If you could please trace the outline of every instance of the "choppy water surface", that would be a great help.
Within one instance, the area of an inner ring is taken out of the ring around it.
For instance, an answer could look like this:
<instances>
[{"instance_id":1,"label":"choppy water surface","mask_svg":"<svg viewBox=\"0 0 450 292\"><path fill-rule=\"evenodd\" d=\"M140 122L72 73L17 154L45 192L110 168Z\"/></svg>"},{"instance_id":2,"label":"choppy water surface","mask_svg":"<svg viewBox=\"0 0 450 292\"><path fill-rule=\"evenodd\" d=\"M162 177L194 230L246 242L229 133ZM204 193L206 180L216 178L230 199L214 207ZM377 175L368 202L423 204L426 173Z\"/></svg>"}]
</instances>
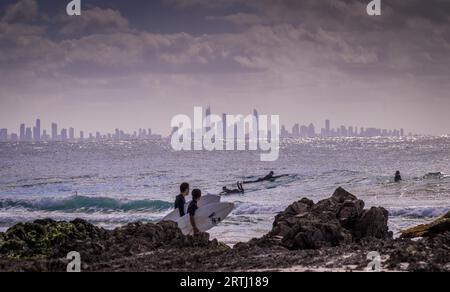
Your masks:
<instances>
[{"instance_id":1,"label":"choppy water surface","mask_svg":"<svg viewBox=\"0 0 450 292\"><path fill-rule=\"evenodd\" d=\"M373 139L335 139L287 140L283 142L280 159L272 163L260 162L259 152L174 152L166 142L147 141L88 143L44 143L36 144L0 143L0 229L4 230L16 223L47 217L59 220L69 220L80 217L106 228L111 228L137 220L148 221L158 220L170 211L180 183L186 181L193 187L201 188L204 193L219 194L224 184L234 189L236 181L264 176L270 171L289 175L274 182L247 185L246 195L227 196L222 200L236 202L236 208L230 217L220 226L211 231L212 235L231 244L265 234L270 229L275 215L294 201L307 197L316 201L330 196L337 187L342 186L365 201L368 206L383 206L391 212L390 227L395 231L405 227L429 221L450 210L450 170L450 137L434 138L423 137L398 139L377 138ZM405 181L399 184L391 182L396 169L401 171Z\"/></svg>"}]
</instances>

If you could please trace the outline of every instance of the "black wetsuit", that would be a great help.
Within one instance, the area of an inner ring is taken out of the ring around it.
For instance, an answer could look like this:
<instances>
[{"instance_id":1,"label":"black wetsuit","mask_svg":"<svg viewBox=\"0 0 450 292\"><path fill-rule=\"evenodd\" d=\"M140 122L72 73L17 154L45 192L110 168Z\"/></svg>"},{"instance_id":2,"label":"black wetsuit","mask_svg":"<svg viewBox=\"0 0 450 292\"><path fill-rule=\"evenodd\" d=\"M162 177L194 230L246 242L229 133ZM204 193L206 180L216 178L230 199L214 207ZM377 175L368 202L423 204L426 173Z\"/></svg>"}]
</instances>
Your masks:
<instances>
[{"instance_id":1,"label":"black wetsuit","mask_svg":"<svg viewBox=\"0 0 450 292\"><path fill-rule=\"evenodd\" d=\"M244 181L243 184L248 184L261 182L268 181L276 180L276 179L288 176L290 175L283 175L275 176L270 174L266 176L253 181Z\"/></svg>"},{"instance_id":2,"label":"black wetsuit","mask_svg":"<svg viewBox=\"0 0 450 292\"><path fill-rule=\"evenodd\" d=\"M175 209L178 209L181 217L185 216L185 203L186 205L185 197L181 194L177 196L175 202Z\"/></svg>"},{"instance_id":3,"label":"black wetsuit","mask_svg":"<svg viewBox=\"0 0 450 292\"><path fill-rule=\"evenodd\" d=\"M245 191L241 183L237 182L238 189L234 189L232 190L225 187L223 189L222 193L219 195L236 194L241 194L245 193Z\"/></svg>"},{"instance_id":4,"label":"black wetsuit","mask_svg":"<svg viewBox=\"0 0 450 292\"><path fill-rule=\"evenodd\" d=\"M195 216L196 211L198 208L197 201L193 200L189 205L187 212L190 216Z\"/></svg>"},{"instance_id":5,"label":"black wetsuit","mask_svg":"<svg viewBox=\"0 0 450 292\"><path fill-rule=\"evenodd\" d=\"M402 179L401 175L397 174L399 175L396 175L394 180L396 181L394 182L401 182L402 180Z\"/></svg>"}]
</instances>

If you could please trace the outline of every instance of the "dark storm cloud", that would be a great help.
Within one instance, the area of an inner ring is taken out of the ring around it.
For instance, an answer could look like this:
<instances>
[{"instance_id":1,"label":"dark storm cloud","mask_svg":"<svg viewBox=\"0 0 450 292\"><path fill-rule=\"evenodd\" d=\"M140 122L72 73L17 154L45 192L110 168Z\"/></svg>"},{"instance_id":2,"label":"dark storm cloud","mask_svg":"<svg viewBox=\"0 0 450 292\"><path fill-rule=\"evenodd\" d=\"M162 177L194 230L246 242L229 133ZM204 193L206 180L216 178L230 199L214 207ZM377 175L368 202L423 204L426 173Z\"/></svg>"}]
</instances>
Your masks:
<instances>
[{"instance_id":1,"label":"dark storm cloud","mask_svg":"<svg viewBox=\"0 0 450 292\"><path fill-rule=\"evenodd\" d=\"M7 22L22 22L22 21L26 22L34 20L38 15L38 3L34 0L23 0L9 6L8 6L2 19L2 21Z\"/></svg>"},{"instance_id":2,"label":"dark storm cloud","mask_svg":"<svg viewBox=\"0 0 450 292\"><path fill-rule=\"evenodd\" d=\"M366 71L367 75L379 74L420 74L425 73L444 74L448 73L445 67L449 65L450 8L448 1L432 0L424 4L420 1L383 1L383 17L369 17L364 13L368 1L344 0L278 0L215 1L197 0L165 0L181 10L197 5L203 7L205 20L213 26L218 22L226 22L241 27L236 33L202 35L198 36L183 32L168 34L150 33L134 29L120 11L95 7L88 8L80 18L57 17L58 34L66 35L66 39L55 40L48 36L37 37L24 34L39 31L38 26L24 26L21 21L0 23L0 30L14 32L2 37L2 43L17 44L17 52L9 50L9 60L26 60L26 50L30 51L30 57L52 62L47 55L61 56L61 63L51 65L62 68L73 61L90 62L99 66L134 66L141 71L144 67L150 72L170 72L175 66L183 71L202 72L207 70L220 72L222 68L271 70L279 57L278 52L295 60L299 58L293 55L301 53L313 58L309 65L333 67L348 73ZM7 7L3 19L31 19L37 16L37 2L33 0L22 0ZM235 14L220 14L223 9L233 7ZM312 49L317 53L304 52ZM251 39L254 43L249 43L246 39ZM38 51L44 54L39 58Z\"/></svg>"},{"instance_id":3,"label":"dark storm cloud","mask_svg":"<svg viewBox=\"0 0 450 292\"><path fill-rule=\"evenodd\" d=\"M6 0L0 4L0 83L3 90L0 99L26 95L23 90L40 93L41 97L51 92L51 83L66 84L82 87L87 93L92 83L96 93L100 83L112 90L120 91L117 80L130 80L130 86L140 80L158 92L153 95L168 101L167 95L174 96L196 95L199 91L217 100L225 99L240 106L247 99L250 107L261 95L272 94L284 110L281 101L286 96L286 104L295 101L301 90L303 99L310 97L320 107L338 96L344 96L350 108L362 101L372 104L383 96L395 95L399 101L407 101L413 93L423 100L431 96L448 100L448 95L442 93L450 77L450 1L438 0L383 0L381 17L371 17L366 14L367 0L200 0L118 1L84 0L82 17L67 17L60 2L30 0ZM377 97L363 96L375 81L380 89ZM130 99L143 93L137 90L126 94ZM429 90L425 96L414 86ZM352 88L343 90L343 84ZM194 102L194 96L185 99Z\"/></svg>"}]
</instances>

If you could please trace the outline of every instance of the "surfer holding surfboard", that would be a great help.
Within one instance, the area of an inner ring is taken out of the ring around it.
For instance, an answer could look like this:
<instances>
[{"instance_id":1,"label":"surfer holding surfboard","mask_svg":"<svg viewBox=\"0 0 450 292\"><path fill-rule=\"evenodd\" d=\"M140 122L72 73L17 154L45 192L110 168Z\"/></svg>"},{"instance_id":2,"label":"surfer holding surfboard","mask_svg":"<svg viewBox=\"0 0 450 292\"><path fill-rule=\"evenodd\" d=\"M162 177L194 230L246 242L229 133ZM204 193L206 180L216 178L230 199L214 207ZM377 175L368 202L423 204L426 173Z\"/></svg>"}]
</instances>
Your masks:
<instances>
[{"instance_id":1,"label":"surfer holding surfboard","mask_svg":"<svg viewBox=\"0 0 450 292\"><path fill-rule=\"evenodd\" d=\"M201 197L201 190L197 189L194 189L192 192L192 196L193 200L192 201L189 205L188 210L187 212L190 218L190 222L192 226L192 228L194 235L196 235L200 233L200 231L197 227L195 220L195 214L198 208L198 206L197 204Z\"/></svg>"},{"instance_id":2,"label":"surfer holding surfboard","mask_svg":"<svg viewBox=\"0 0 450 292\"><path fill-rule=\"evenodd\" d=\"M160 220L163 221L171 221L176 222L183 234L188 235L199 234L197 233L205 232L215 227L219 224L231 213L234 208L234 203L228 203L220 202L221 196L208 194L209 195L202 196L202 192L198 189L192 190L193 201L186 203L185 199L189 194L189 183L183 183L180 187L180 194L176 198L175 209Z\"/></svg>"},{"instance_id":3,"label":"surfer holding surfboard","mask_svg":"<svg viewBox=\"0 0 450 292\"><path fill-rule=\"evenodd\" d=\"M190 187L188 183L182 183L180 186L180 194L176 197L175 204L175 210L179 210L179 213L180 217L186 216L185 215L185 208L186 202L185 198L189 195L189 191Z\"/></svg>"}]
</instances>

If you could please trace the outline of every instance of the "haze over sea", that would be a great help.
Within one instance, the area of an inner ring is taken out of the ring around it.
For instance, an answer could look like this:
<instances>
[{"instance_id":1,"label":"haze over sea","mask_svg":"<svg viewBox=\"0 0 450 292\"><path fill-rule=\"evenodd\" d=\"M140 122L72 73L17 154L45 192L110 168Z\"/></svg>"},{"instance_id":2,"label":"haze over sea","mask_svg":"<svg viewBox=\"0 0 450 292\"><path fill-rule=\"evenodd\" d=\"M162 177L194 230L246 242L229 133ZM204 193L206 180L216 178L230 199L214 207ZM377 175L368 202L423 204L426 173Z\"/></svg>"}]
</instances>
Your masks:
<instances>
[{"instance_id":1,"label":"haze over sea","mask_svg":"<svg viewBox=\"0 0 450 292\"><path fill-rule=\"evenodd\" d=\"M274 182L246 185L246 194L226 196L221 200L236 203L235 211L221 225L211 231L212 236L227 243L232 244L265 234L270 230L275 215L296 200L307 197L316 201L330 196L340 185L366 202L366 207L381 206L390 211L390 228L395 232L403 228L432 220L450 210L450 177L445 174L450 174L450 137L407 137L401 138L349 138L297 140L287 139L283 141L279 159L275 162L261 162L259 152L174 152L167 141L90 142L64 143L0 143L0 232L17 223L48 217L59 220L85 219L99 226L112 228L136 221L155 222L171 211L180 183L185 181L202 190L204 194L219 194L223 186L234 188L237 181L261 177L272 170L277 174L289 175ZM404 181L398 184L391 181L396 170L401 170Z\"/></svg>"}]
</instances>

